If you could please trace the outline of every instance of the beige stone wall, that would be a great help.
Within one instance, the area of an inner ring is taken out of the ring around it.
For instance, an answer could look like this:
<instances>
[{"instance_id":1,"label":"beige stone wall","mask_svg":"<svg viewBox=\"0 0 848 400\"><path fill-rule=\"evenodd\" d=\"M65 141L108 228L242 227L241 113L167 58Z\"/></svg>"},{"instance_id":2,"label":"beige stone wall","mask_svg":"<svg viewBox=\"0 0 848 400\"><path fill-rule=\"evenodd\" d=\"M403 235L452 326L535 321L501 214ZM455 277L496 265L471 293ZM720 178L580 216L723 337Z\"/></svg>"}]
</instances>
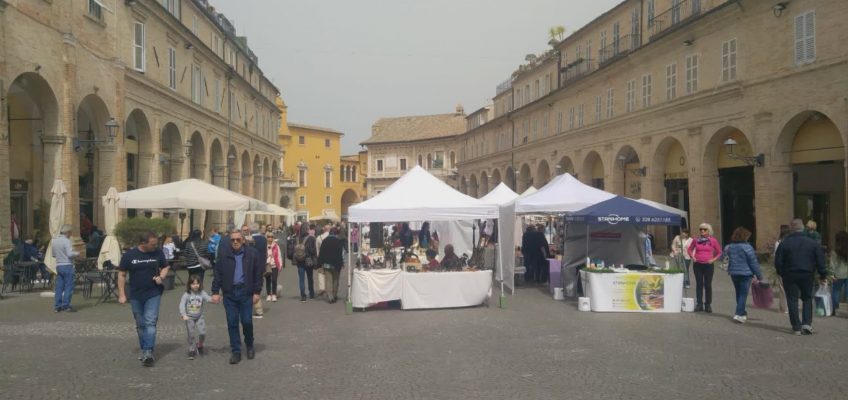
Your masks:
<instances>
[{"instance_id":1,"label":"beige stone wall","mask_svg":"<svg viewBox=\"0 0 848 400\"><path fill-rule=\"evenodd\" d=\"M138 186L161 183L164 177L174 181L192 176L226 186L226 180L212 177L228 173L224 155L229 144L236 154L246 154L261 167L248 171L257 184L232 188L269 202L277 202L280 149L276 142L276 128L279 113L273 101L276 91L257 67L238 72L231 81L231 89L239 100L241 117L233 115L228 135L226 104L218 111L215 104L214 76L223 77L227 67L211 47L213 23L196 10L193 2L183 2L183 21L178 21L153 0L136 1L131 7L123 2L115 2L114 13L104 10L100 20L88 15L88 2L22 1L0 3L0 90L3 98L0 137L11 136L0 145L0 248L9 245L10 178L26 180L29 184L28 199L31 206L24 217L31 233L38 202L49 199L49 191L54 179L63 179L69 191L66 200L66 222L78 226L80 208L78 177L88 171L86 157L72 147L72 139L91 125L95 138L106 139L105 122L113 117L120 126L114 142L98 144L94 149L93 217L96 224L102 225L99 199L111 185L122 191L127 189L127 152L135 153L139 160ZM132 44L134 21L145 24L146 70L142 73L134 70ZM198 65L203 70L200 105L191 100L191 65ZM177 50L177 89L169 88L168 47ZM198 37L191 32L193 15L198 15ZM190 156L186 157L183 143L190 140L193 144ZM12 110L13 125L7 124L7 104ZM230 174L240 174L240 164L230 167ZM140 140L125 139L130 129ZM216 216L214 223L224 223L225 216ZM143 121L142 125L135 124L131 114ZM204 223L202 217L195 220L196 227ZM225 91L226 79L222 79L221 94ZM22 148L20 143L29 143L30 149Z\"/></svg>"}]
</instances>

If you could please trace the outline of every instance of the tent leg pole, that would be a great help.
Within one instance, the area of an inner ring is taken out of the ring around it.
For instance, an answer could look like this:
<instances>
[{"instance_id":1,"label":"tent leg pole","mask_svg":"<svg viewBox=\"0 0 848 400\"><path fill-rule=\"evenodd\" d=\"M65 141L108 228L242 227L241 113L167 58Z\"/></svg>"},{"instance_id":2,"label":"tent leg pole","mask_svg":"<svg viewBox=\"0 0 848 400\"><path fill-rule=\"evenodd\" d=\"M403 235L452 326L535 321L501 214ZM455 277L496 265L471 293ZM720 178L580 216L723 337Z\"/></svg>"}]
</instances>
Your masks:
<instances>
[{"instance_id":1,"label":"tent leg pole","mask_svg":"<svg viewBox=\"0 0 848 400\"><path fill-rule=\"evenodd\" d=\"M496 243L495 246L498 255L497 259L499 274L500 285L499 302L499 308L503 309L507 308L507 303L505 293L504 291L505 287L504 283L503 266L503 258L501 252L500 243ZM502 230L500 226L500 217L498 220L498 231L501 232Z\"/></svg>"},{"instance_id":2,"label":"tent leg pole","mask_svg":"<svg viewBox=\"0 0 848 400\"><path fill-rule=\"evenodd\" d=\"M348 251L348 259L347 261L349 273L348 286L348 294L347 299L345 304L346 308L346 314L351 315L353 311L351 296L352 290L352 275L353 277L352 264L351 259L353 254L351 244L351 225L349 222L348 225L347 239L348 243L347 245ZM359 258L358 251L356 256Z\"/></svg>"}]
</instances>

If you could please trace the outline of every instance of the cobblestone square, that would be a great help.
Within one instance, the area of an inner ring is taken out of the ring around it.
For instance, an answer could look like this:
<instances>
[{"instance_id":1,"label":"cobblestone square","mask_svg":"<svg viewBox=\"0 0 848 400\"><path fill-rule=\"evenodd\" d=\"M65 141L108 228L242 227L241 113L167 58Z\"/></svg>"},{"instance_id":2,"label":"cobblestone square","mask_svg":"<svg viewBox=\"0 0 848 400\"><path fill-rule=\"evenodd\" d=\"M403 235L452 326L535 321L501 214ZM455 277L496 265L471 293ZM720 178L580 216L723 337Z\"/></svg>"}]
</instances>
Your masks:
<instances>
[{"instance_id":1,"label":"cobblestone square","mask_svg":"<svg viewBox=\"0 0 848 400\"><path fill-rule=\"evenodd\" d=\"M156 348L157 365L146 369L137 362L137 341L129 307L111 303L97 305L75 293L78 314L52 313L51 300L34 294L11 294L0 302L0 346L2 353L0 384L3 399L104 399L193 398L216 399L261 398L307 399L720 399L844 398L848 390L844 377L848 352L844 343L848 327L845 315L816 319L814 336L791 336L786 316L775 311L751 309L749 322L741 326L730 321L733 309L732 284L725 274L716 274L714 314L603 314L577 311L575 302L555 302L539 287L520 288L504 310L493 305L464 309L421 311L377 310L345 315L343 303L331 305L323 301L297 302L296 272L288 267L283 274L284 295L278 303L266 303L265 319L255 320L257 335L257 357L235 366L228 365L227 335L222 306L210 305L207 313L209 354L192 361L186 360L185 329L176 312L181 289L167 291L162 304Z\"/></svg>"}]
</instances>

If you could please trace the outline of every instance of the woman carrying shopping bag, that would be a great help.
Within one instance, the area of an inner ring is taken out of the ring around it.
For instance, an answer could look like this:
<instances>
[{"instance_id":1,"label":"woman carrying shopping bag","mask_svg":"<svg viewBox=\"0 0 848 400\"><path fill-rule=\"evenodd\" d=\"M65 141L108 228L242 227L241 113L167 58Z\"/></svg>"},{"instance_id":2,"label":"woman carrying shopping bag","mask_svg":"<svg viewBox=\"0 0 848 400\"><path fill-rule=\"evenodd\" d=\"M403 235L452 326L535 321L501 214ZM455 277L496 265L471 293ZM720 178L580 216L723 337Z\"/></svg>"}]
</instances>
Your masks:
<instances>
[{"instance_id":1,"label":"woman carrying shopping bag","mask_svg":"<svg viewBox=\"0 0 848 400\"><path fill-rule=\"evenodd\" d=\"M728 261L727 271L733 282L736 294L736 310L732 319L736 322L741 323L745 323L747 319L746 304L749 290L752 283L752 277L756 277L755 286L764 279L753 247L748 242L752 232L743 227L738 227L734 231L731 237L731 243L725 247L724 254Z\"/></svg>"}]
</instances>

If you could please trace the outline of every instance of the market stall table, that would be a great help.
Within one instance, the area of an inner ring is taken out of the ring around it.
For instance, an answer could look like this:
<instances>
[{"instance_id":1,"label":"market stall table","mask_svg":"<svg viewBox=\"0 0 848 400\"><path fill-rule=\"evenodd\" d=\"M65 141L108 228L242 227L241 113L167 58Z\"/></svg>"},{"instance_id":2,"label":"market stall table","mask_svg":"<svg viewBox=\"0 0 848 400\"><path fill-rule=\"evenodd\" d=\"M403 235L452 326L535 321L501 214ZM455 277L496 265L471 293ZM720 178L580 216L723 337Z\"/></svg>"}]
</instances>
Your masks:
<instances>
[{"instance_id":1,"label":"market stall table","mask_svg":"<svg viewBox=\"0 0 848 400\"><path fill-rule=\"evenodd\" d=\"M485 303L491 294L492 280L492 270L466 271L448 272L402 273L402 280L401 305L403 309L447 308L476 306Z\"/></svg>"},{"instance_id":2,"label":"market stall table","mask_svg":"<svg viewBox=\"0 0 848 400\"><path fill-rule=\"evenodd\" d=\"M683 284L683 273L673 273L629 272L622 273L610 272L593 272L581 269L580 273L586 297L589 297L591 310L595 312L637 312L676 313L681 311Z\"/></svg>"},{"instance_id":3,"label":"market stall table","mask_svg":"<svg viewBox=\"0 0 848 400\"><path fill-rule=\"evenodd\" d=\"M352 307L363 308L382 302L396 300L400 300L402 287L401 282L401 269L372 269L368 270L356 269L353 272L353 282L351 296Z\"/></svg>"}]
</instances>

